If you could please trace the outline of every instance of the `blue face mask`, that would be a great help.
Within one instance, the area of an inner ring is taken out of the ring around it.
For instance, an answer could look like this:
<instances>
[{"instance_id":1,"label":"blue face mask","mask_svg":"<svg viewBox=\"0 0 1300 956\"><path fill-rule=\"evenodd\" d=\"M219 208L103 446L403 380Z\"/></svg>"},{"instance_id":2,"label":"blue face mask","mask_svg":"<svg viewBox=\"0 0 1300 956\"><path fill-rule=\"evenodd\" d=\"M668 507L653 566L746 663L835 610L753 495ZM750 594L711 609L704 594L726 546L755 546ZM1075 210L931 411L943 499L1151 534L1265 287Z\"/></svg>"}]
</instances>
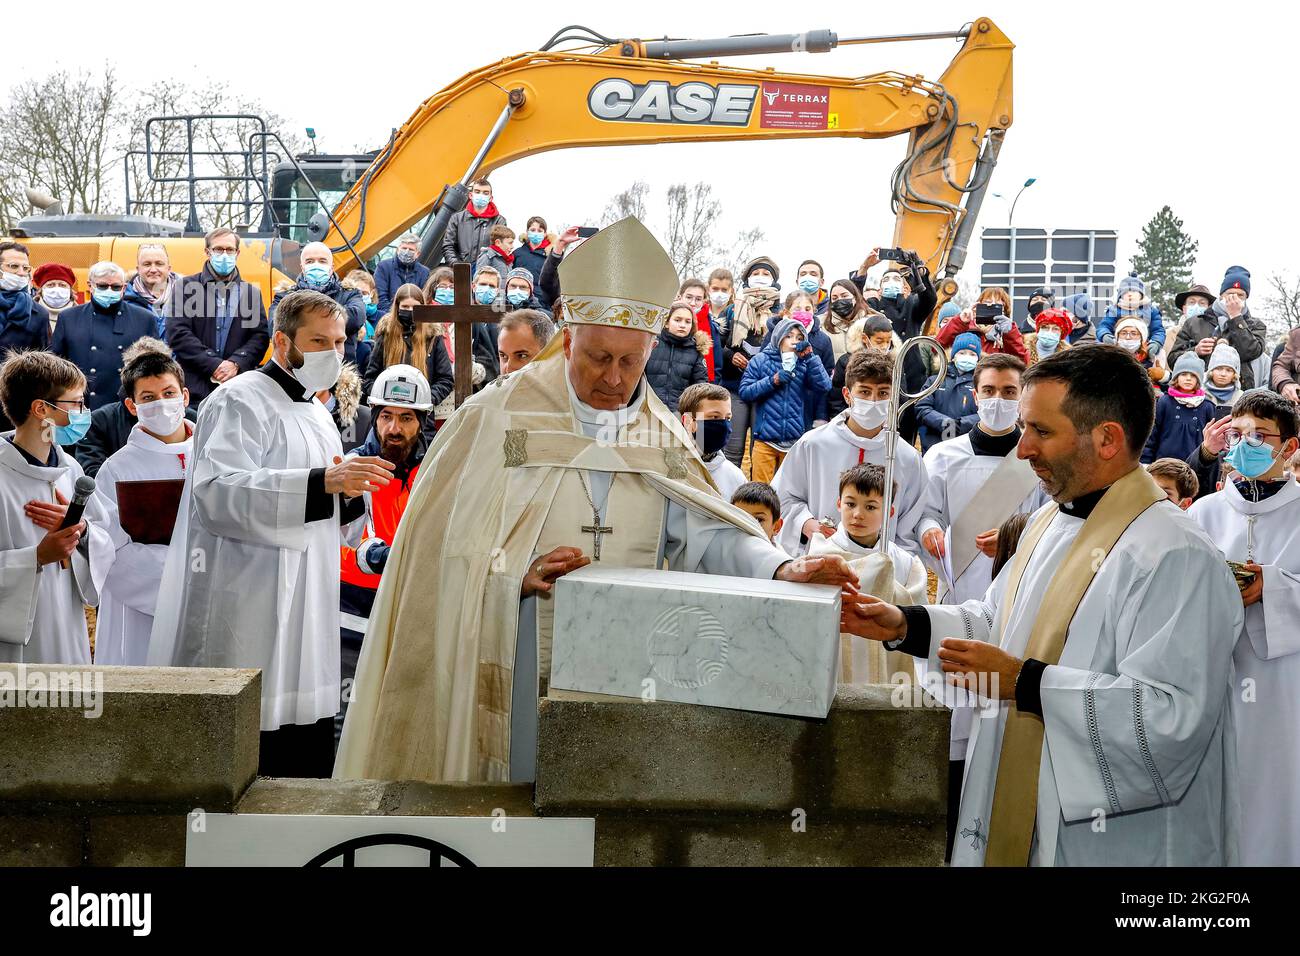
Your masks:
<instances>
[{"instance_id":1,"label":"blue face mask","mask_svg":"<svg viewBox=\"0 0 1300 956\"><path fill-rule=\"evenodd\" d=\"M1198 305L1190 305L1186 307L1185 314L1186 318L1190 319L1195 318L1205 313L1206 309L1205 306L1197 304Z\"/></svg>"},{"instance_id":2,"label":"blue face mask","mask_svg":"<svg viewBox=\"0 0 1300 956\"><path fill-rule=\"evenodd\" d=\"M490 201L488 196L479 194L475 194L471 196L472 203L476 211L482 211L486 208Z\"/></svg>"},{"instance_id":3,"label":"blue face mask","mask_svg":"<svg viewBox=\"0 0 1300 956\"><path fill-rule=\"evenodd\" d=\"M496 300L497 294L497 290L490 286L477 286L475 289L475 295L477 302L481 305L490 305Z\"/></svg>"},{"instance_id":4,"label":"blue face mask","mask_svg":"<svg viewBox=\"0 0 1300 956\"><path fill-rule=\"evenodd\" d=\"M800 290L806 293L811 294L817 291L821 287L818 278L808 275L799 278L798 283Z\"/></svg>"},{"instance_id":5,"label":"blue face mask","mask_svg":"<svg viewBox=\"0 0 1300 956\"><path fill-rule=\"evenodd\" d=\"M968 352L964 352L953 358L953 363L960 372L967 373L973 370L978 362L978 358Z\"/></svg>"},{"instance_id":6,"label":"blue face mask","mask_svg":"<svg viewBox=\"0 0 1300 956\"><path fill-rule=\"evenodd\" d=\"M93 301L102 308L107 309L111 308L116 305L121 301L123 293L117 290L95 290L92 294Z\"/></svg>"},{"instance_id":7,"label":"blue face mask","mask_svg":"<svg viewBox=\"0 0 1300 956\"><path fill-rule=\"evenodd\" d=\"M519 306L527 302L530 296L528 291L524 290L512 290L507 293L507 299L511 305Z\"/></svg>"},{"instance_id":8,"label":"blue face mask","mask_svg":"<svg viewBox=\"0 0 1300 956\"><path fill-rule=\"evenodd\" d=\"M881 293L884 298L889 299L897 299L901 293L901 288L893 284L881 287Z\"/></svg>"},{"instance_id":9,"label":"blue face mask","mask_svg":"<svg viewBox=\"0 0 1300 956\"><path fill-rule=\"evenodd\" d=\"M1056 351L1059 346L1061 339L1060 331L1054 330L1047 330L1045 329L1038 332L1036 340L1038 349L1041 354L1050 354Z\"/></svg>"},{"instance_id":10,"label":"blue face mask","mask_svg":"<svg viewBox=\"0 0 1300 956\"><path fill-rule=\"evenodd\" d=\"M366 313L367 317L372 317L377 314L378 308L377 304L373 302L366 302Z\"/></svg>"},{"instance_id":11,"label":"blue face mask","mask_svg":"<svg viewBox=\"0 0 1300 956\"><path fill-rule=\"evenodd\" d=\"M435 290L434 295L435 303L439 305L450 305L454 304L454 290L450 288L440 287Z\"/></svg>"},{"instance_id":12,"label":"blue face mask","mask_svg":"<svg viewBox=\"0 0 1300 956\"><path fill-rule=\"evenodd\" d=\"M218 276L226 276L232 273L236 264L236 255L228 253L213 253L209 260L212 269Z\"/></svg>"},{"instance_id":13,"label":"blue face mask","mask_svg":"<svg viewBox=\"0 0 1300 956\"><path fill-rule=\"evenodd\" d=\"M78 443L87 433L91 424L91 411L65 411L69 418L69 424L65 426L55 426L54 433L54 442L59 445L73 445Z\"/></svg>"},{"instance_id":14,"label":"blue face mask","mask_svg":"<svg viewBox=\"0 0 1300 956\"><path fill-rule=\"evenodd\" d=\"M729 441L732 430L732 422L728 419L706 420L697 420L697 438L702 455L707 457L721 451Z\"/></svg>"},{"instance_id":15,"label":"blue face mask","mask_svg":"<svg viewBox=\"0 0 1300 956\"><path fill-rule=\"evenodd\" d=\"M1277 452L1268 443L1253 448L1244 439L1231 448L1225 461L1242 476L1249 479L1255 479L1267 472L1273 466Z\"/></svg>"},{"instance_id":16,"label":"blue face mask","mask_svg":"<svg viewBox=\"0 0 1300 956\"><path fill-rule=\"evenodd\" d=\"M527 234L527 238L530 244L534 246L539 245L545 238L545 233L538 231L529 231Z\"/></svg>"},{"instance_id":17,"label":"blue face mask","mask_svg":"<svg viewBox=\"0 0 1300 956\"><path fill-rule=\"evenodd\" d=\"M331 271L329 267L322 264L313 263L307 266L303 271L303 275L306 283L315 288L321 288L327 284L331 275Z\"/></svg>"}]
</instances>

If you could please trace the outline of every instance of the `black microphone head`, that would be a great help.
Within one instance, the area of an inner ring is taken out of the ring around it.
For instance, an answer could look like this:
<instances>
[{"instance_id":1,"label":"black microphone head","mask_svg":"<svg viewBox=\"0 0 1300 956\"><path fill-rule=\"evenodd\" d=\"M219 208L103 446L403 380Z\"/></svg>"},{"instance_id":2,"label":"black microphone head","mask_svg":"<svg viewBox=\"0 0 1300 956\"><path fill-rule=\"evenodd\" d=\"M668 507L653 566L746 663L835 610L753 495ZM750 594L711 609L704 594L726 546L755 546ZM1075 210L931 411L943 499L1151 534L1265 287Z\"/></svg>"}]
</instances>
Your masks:
<instances>
[{"instance_id":1,"label":"black microphone head","mask_svg":"<svg viewBox=\"0 0 1300 956\"><path fill-rule=\"evenodd\" d=\"M74 488L74 495L76 498L87 499L94 493L96 486L94 479L84 475L77 479Z\"/></svg>"}]
</instances>

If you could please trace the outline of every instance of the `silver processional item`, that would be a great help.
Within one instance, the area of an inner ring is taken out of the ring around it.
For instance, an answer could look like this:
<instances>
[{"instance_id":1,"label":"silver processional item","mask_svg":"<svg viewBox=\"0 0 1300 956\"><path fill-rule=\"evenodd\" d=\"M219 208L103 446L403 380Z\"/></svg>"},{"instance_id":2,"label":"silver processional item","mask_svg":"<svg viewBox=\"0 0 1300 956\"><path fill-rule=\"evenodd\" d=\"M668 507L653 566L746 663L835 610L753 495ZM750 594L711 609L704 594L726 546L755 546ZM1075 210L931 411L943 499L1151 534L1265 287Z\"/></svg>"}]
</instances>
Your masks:
<instances>
[{"instance_id":1,"label":"silver processional item","mask_svg":"<svg viewBox=\"0 0 1300 956\"><path fill-rule=\"evenodd\" d=\"M930 336L916 336L906 340L895 355L885 441L886 450L883 506L884 512L880 535L881 549L885 554L893 531L894 520L892 516L894 477L898 431L903 413L917 402L938 390L941 386L945 377L948 363L946 352L938 340ZM939 366L932 383L917 394L905 394L902 389L904 359L909 351L927 344L939 354Z\"/></svg>"}]
</instances>

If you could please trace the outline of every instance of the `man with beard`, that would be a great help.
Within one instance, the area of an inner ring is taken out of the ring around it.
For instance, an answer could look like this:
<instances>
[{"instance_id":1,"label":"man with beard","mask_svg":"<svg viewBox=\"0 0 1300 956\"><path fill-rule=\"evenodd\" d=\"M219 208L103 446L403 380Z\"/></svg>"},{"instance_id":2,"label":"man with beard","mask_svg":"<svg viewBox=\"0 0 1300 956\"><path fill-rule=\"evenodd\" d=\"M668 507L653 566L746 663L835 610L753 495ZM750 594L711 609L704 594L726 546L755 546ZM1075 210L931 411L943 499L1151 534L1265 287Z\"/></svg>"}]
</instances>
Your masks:
<instances>
[{"instance_id":1,"label":"man with beard","mask_svg":"<svg viewBox=\"0 0 1300 956\"><path fill-rule=\"evenodd\" d=\"M428 445L422 429L433 406L431 388L425 376L412 365L400 364L388 367L375 379L369 399L374 425L365 443L355 450L356 455L381 457L395 466L391 483L366 494L367 523L363 540L357 548L343 546L341 558L341 620L343 711L335 720L336 740L341 731L368 618L389 551Z\"/></svg>"}]
</instances>

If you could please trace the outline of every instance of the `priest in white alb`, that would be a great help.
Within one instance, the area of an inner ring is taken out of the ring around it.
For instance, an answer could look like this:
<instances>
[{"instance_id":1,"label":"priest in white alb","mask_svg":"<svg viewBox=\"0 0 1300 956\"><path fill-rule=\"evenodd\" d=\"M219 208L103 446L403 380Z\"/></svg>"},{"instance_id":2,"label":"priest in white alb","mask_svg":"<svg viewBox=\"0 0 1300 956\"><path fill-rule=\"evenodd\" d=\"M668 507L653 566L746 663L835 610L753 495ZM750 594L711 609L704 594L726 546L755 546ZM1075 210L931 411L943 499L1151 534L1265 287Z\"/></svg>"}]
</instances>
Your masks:
<instances>
[{"instance_id":1,"label":"priest in white alb","mask_svg":"<svg viewBox=\"0 0 1300 956\"><path fill-rule=\"evenodd\" d=\"M1020 411L1024 429L1019 448L1055 502L1034 513L1011 560L983 596L956 606L898 607L858 595L845 596L844 628L925 659L963 687L979 690L988 704L978 712L967 752L953 864L996 866L1141 866L1231 865L1238 860L1238 790L1231 706L1233 637L1242 625L1242 600L1223 557L1209 537L1169 500L1138 462L1155 415L1147 373L1122 349L1101 345L1056 354L1026 371Z\"/></svg>"},{"instance_id":2,"label":"priest in white alb","mask_svg":"<svg viewBox=\"0 0 1300 956\"><path fill-rule=\"evenodd\" d=\"M366 634L335 768L335 777L440 781L534 780L538 698L548 685L553 612L551 589L557 577L596 560L607 566L685 571L834 584L856 580L841 557L793 560L767 540L755 520L720 497L679 417L658 401L642 373L678 288L678 277L665 251L638 220L630 217L602 230L571 253L559 267L565 328L530 364L477 394L447 421L419 474L380 585Z\"/></svg>"},{"instance_id":3,"label":"priest in white alb","mask_svg":"<svg viewBox=\"0 0 1300 956\"><path fill-rule=\"evenodd\" d=\"M344 311L319 292L301 290L288 294L276 308L271 359L261 369L227 380L203 402L193 435L194 461L185 481L188 507L178 514L161 584L147 662L155 665L261 668L261 774L271 776L328 777L333 757L333 718L341 710L340 653L340 543L358 544L365 517L364 492L386 485L394 466L376 457L343 458L338 428L316 395L336 384L347 336Z\"/></svg>"}]
</instances>

